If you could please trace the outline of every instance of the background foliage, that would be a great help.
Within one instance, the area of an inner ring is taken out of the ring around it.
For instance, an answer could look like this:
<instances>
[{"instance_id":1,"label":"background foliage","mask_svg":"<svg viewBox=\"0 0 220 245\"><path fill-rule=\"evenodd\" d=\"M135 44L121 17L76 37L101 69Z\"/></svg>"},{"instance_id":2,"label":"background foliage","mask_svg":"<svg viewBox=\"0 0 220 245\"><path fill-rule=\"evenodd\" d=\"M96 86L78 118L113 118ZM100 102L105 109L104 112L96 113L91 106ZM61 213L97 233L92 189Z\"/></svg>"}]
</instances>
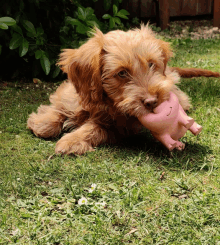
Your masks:
<instances>
[{"instance_id":1,"label":"background foliage","mask_svg":"<svg viewBox=\"0 0 220 245\"><path fill-rule=\"evenodd\" d=\"M47 79L53 79L58 77L60 71L56 64L57 59L61 49L66 48L78 48L89 36L89 32L95 25L104 32L115 29L124 29L126 24L128 28L128 17L129 13L125 10L120 8L121 0L95 0L91 1L87 0L73 0L69 1L65 0L60 0L58 5L56 1L48 0L30 0L26 1L18 0L1 0L0 19L0 65L3 71L0 76L0 79L21 79L25 77L27 79L37 77Z\"/></svg>"}]
</instances>

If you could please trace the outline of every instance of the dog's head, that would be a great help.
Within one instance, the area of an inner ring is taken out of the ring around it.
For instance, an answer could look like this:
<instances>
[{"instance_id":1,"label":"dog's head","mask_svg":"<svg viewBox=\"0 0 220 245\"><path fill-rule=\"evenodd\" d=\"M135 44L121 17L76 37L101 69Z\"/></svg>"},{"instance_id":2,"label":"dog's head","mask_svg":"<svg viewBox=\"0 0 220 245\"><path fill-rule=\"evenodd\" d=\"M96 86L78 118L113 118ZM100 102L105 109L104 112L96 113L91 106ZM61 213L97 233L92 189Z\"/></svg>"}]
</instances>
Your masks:
<instances>
[{"instance_id":1,"label":"dog's head","mask_svg":"<svg viewBox=\"0 0 220 245\"><path fill-rule=\"evenodd\" d=\"M101 31L97 30L94 36L78 49L72 50L66 50L61 54L61 58L58 64L60 65L62 70L68 74L68 78L72 81L81 99L81 102L85 109L100 105L105 103L106 98L109 98L115 108L122 113L138 117L149 112L160 103L168 98L171 89L174 83L178 82L179 78L177 74L166 69L168 60L172 56L172 52L168 43L155 38L154 34L148 26L143 26L139 29L131 30L126 32L120 31L112 31L104 35Z\"/></svg>"}]
</instances>

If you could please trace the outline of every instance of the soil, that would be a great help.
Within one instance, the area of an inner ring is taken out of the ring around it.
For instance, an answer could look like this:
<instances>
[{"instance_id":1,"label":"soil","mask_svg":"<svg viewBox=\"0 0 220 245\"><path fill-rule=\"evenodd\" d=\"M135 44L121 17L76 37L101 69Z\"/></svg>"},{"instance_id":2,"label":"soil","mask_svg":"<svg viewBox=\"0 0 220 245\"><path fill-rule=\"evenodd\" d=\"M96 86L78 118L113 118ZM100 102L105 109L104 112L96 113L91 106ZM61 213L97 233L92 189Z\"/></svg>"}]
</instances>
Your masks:
<instances>
[{"instance_id":1,"label":"soil","mask_svg":"<svg viewBox=\"0 0 220 245\"><path fill-rule=\"evenodd\" d=\"M217 27L213 27L213 21L211 20L185 20L183 21L176 21L170 22L169 28L168 29L161 32L159 33L162 35L168 38L176 38L183 39L187 38L194 39L212 39L210 38L220 39L220 29Z\"/></svg>"}]
</instances>

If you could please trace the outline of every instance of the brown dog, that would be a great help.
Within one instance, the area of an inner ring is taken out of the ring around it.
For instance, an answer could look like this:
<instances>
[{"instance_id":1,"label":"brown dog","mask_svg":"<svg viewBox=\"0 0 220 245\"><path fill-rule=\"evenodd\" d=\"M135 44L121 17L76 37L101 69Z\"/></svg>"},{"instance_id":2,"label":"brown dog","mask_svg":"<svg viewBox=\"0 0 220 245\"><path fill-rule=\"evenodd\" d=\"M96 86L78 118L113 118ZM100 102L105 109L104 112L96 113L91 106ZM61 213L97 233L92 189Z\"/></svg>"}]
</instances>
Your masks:
<instances>
[{"instance_id":1,"label":"brown dog","mask_svg":"<svg viewBox=\"0 0 220 245\"><path fill-rule=\"evenodd\" d=\"M154 34L148 26L141 26L141 29L130 30L126 32L118 30L110 32L104 35L101 31L97 30L93 37L78 49L70 49L64 50L58 63L63 71L68 74L68 82L64 82L50 98L51 105L47 106L43 105L39 106L37 114L32 112L27 123L28 128L32 130L35 135L39 137L46 138L55 137L59 135L63 129L68 129L71 131L65 135L57 142L55 153L78 154L82 154L88 151L93 151L95 146L104 143L112 143L116 142L121 138L127 135L138 132L142 127L137 117L146 114L163 101L167 99L171 90L177 95L182 106L186 111L190 106L189 97L176 86L179 81L179 75L184 77L207 76L212 76L219 77L220 73L197 69L167 68L167 62L173 54L168 43L155 38Z\"/></svg>"}]
</instances>

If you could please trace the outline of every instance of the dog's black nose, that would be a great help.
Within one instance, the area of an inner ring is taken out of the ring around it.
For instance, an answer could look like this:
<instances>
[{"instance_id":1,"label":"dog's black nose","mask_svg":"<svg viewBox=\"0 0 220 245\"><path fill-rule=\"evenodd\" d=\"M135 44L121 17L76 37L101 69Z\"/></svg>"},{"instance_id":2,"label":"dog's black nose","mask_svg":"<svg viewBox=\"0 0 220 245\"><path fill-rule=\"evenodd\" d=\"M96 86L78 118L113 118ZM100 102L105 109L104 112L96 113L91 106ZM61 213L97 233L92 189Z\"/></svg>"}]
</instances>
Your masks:
<instances>
[{"instance_id":1,"label":"dog's black nose","mask_svg":"<svg viewBox=\"0 0 220 245\"><path fill-rule=\"evenodd\" d=\"M143 102L146 108L150 111L151 111L157 106L158 102L157 98L147 98L149 99L145 99Z\"/></svg>"}]
</instances>

